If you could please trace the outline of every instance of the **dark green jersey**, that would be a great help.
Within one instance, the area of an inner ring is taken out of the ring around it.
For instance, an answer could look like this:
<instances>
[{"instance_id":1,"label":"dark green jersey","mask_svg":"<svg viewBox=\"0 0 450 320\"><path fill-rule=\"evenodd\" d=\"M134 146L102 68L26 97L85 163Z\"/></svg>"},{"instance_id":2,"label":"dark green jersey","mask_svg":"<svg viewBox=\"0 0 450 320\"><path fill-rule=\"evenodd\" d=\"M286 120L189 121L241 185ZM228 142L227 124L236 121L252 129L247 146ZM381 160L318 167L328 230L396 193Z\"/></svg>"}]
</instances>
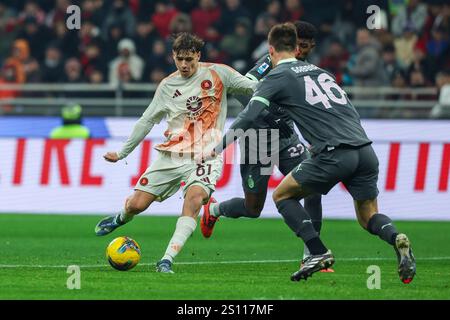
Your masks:
<instances>
[{"instance_id":1,"label":"dark green jersey","mask_svg":"<svg viewBox=\"0 0 450 320\"><path fill-rule=\"evenodd\" d=\"M272 65L270 55L266 54L256 62L254 67L246 73L246 77L256 81L259 81L265 76L272 70ZM294 126L292 119L288 116L281 107L273 103L271 103L268 109L269 112L281 118L288 124L293 128ZM289 138L283 138L279 139L279 146L280 150L292 145L298 145L298 138L296 134L292 134ZM257 129L269 129L272 127L263 119L262 115L253 120L252 128ZM247 105L251 98L251 96L235 96L243 106ZM247 144L248 148L253 152L257 152L258 148L257 144ZM272 137L271 136L270 141L272 141L276 138Z\"/></svg>"},{"instance_id":2,"label":"dark green jersey","mask_svg":"<svg viewBox=\"0 0 450 320\"><path fill-rule=\"evenodd\" d=\"M234 129L242 129L246 130L251 127L255 118L272 103L282 106L285 112L294 122L303 136L311 145L311 151L316 154L323 150L341 146L362 146L371 143L361 125L359 115L349 100L346 93L336 84L334 77L327 72L314 65L293 58L280 61L276 67L265 77L260 81L254 94L248 106L241 112L224 137L221 145L215 150L219 151L234 140Z\"/></svg>"},{"instance_id":3,"label":"dark green jersey","mask_svg":"<svg viewBox=\"0 0 450 320\"><path fill-rule=\"evenodd\" d=\"M344 91L337 85L333 76L317 66L293 58L283 60L260 82L251 100L259 101L269 106L269 101L280 105L294 122L303 136L312 146L311 152L318 153L325 149L344 145L357 147L371 143L360 123L360 117Z\"/></svg>"},{"instance_id":4,"label":"dark green jersey","mask_svg":"<svg viewBox=\"0 0 450 320\"><path fill-rule=\"evenodd\" d=\"M253 68L247 72L246 77L255 80L259 81L265 77L273 68L270 56L268 53L258 60ZM293 128L293 122L291 118L284 112L283 108L276 104L271 102L271 103L268 109L269 112L281 118L288 124ZM284 138L280 140L280 149L290 145L293 143L297 143L298 137L295 135L293 135L289 138ZM254 120L254 124L251 128L263 128L267 129L271 127L260 117ZM249 97L247 104L250 99Z\"/></svg>"}]
</instances>

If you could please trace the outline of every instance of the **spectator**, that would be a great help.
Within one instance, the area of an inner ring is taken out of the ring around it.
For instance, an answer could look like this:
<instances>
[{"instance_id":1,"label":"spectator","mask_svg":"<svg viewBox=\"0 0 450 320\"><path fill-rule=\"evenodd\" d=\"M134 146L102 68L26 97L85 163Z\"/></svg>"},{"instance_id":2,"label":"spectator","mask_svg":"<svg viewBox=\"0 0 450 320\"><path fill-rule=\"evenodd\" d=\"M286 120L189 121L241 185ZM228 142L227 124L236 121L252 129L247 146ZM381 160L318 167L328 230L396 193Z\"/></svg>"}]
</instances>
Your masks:
<instances>
[{"instance_id":1,"label":"spectator","mask_svg":"<svg viewBox=\"0 0 450 320\"><path fill-rule=\"evenodd\" d=\"M46 15L44 11L41 8L38 3L38 1L32 0L28 0L25 4L22 12L20 12L19 17L18 16L19 21L23 23L26 19L31 17L35 19L36 23L39 25L43 25L45 21Z\"/></svg>"},{"instance_id":2,"label":"spectator","mask_svg":"<svg viewBox=\"0 0 450 320\"><path fill-rule=\"evenodd\" d=\"M104 16L105 18L106 14L103 3L103 0L83 0L81 7L81 20L83 21L87 20L92 21L95 25L99 27L103 26L104 20Z\"/></svg>"},{"instance_id":3,"label":"spectator","mask_svg":"<svg viewBox=\"0 0 450 320\"><path fill-rule=\"evenodd\" d=\"M90 72L88 79L88 82L94 84L101 84L105 82L104 75L100 70L94 69Z\"/></svg>"},{"instance_id":4,"label":"spectator","mask_svg":"<svg viewBox=\"0 0 450 320\"><path fill-rule=\"evenodd\" d=\"M407 68L412 62L414 58L414 48L416 45L418 38L414 30L411 26L407 26L403 31L403 35L401 37L394 40L394 44L396 51L397 60L403 68Z\"/></svg>"},{"instance_id":5,"label":"spectator","mask_svg":"<svg viewBox=\"0 0 450 320\"><path fill-rule=\"evenodd\" d=\"M132 75L131 70L128 63L126 62L121 62L118 66L118 81L122 83L130 83L135 82L135 81Z\"/></svg>"},{"instance_id":6,"label":"spectator","mask_svg":"<svg viewBox=\"0 0 450 320\"><path fill-rule=\"evenodd\" d=\"M10 66L10 67L14 68L14 72L17 83L32 82L36 82L39 78L39 64L34 58L30 56L30 51L29 46L27 41L23 39L17 39L13 44L11 55L7 60L6 58L5 64Z\"/></svg>"},{"instance_id":7,"label":"spectator","mask_svg":"<svg viewBox=\"0 0 450 320\"><path fill-rule=\"evenodd\" d=\"M198 0L173 0L171 1L178 10L184 13L189 14L193 9L197 7Z\"/></svg>"},{"instance_id":8,"label":"spectator","mask_svg":"<svg viewBox=\"0 0 450 320\"><path fill-rule=\"evenodd\" d=\"M170 34L175 34L183 32L186 32L191 33L192 31L192 23L191 19L189 15L184 13L178 13L171 21L169 26Z\"/></svg>"},{"instance_id":9,"label":"spectator","mask_svg":"<svg viewBox=\"0 0 450 320\"><path fill-rule=\"evenodd\" d=\"M234 33L226 36L222 40L220 44L220 48L226 53L229 58L228 64L230 64L236 69L241 72L245 72L247 68L246 62L250 47L251 29L251 22L246 18L240 18L236 20ZM236 62L240 63L243 68L243 70L236 66ZM239 62L236 60L242 60Z\"/></svg>"},{"instance_id":10,"label":"spectator","mask_svg":"<svg viewBox=\"0 0 450 320\"><path fill-rule=\"evenodd\" d=\"M266 7L265 11L259 14L256 19L254 32L253 39L251 46L254 50L252 53L252 59L256 61L265 54L266 54L268 50L267 35L272 27L276 24L281 20L281 6L279 0L269 0Z\"/></svg>"},{"instance_id":11,"label":"spectator","mask_svg":"<svg viewBox=\"0 0 450 320\"><path fill-rule=\"evenodd\" d=\"M16 68L11 65L5 64L0 70L0 86L4 84L15 84L19 83L16 74ZM15 98L19 96L19 91L12 89L0 89L0 99L11 99ZM13 105L6 104L2 104L0 107L0 114L4 112L8 113L13 111L14 107Z\"/></svg>"},{"instance_id":12,"label":"spectator","mask_svg":"<svg viewBox=\"0 0 450 320\"><path fill-rule=\"evenodd\" d=\"M48 28L53 28L56 22L64 22L65 24L66 18L66 12L67 8L71 5L71 1L69 0L57 0L55 6L47 15L45 19L45 24L46 24Z\"/></svg>"},{"instance_id":13,"label":"spectator","mask_svg":"<svg viewBox=\"0 0 450 320\"><path fill-rule=\"evenodd\" d=\"M427 6L419 0L409 0L407 5L399 8L398 13L392 21L392 31L395 36L401 36L404 31L406 27L412 28L418 32L422 32L427 16Z\"/></svg>"},{"instance_id":14,"label":"spectator","mask_svg":"<svg viewBox=\"0 0 450 320\"><path fill-rule=\"evenodd\" d=\"M40 61L44 59L46 45L49 40L49 30L43 25L38 24L37 19L33 16L28 16L24 22L24 29L18 34L18 38L25 39L28 43L30 48L30 52L32 56Z\"/></svg>"},{"instance_id":15,"label":"spectator","mask_svg":"<svg viewBox=\"0 0 450 320\"><path fill-rule=\"evenodd\" d=\"M432 29L436 29L441 27L447 35L450 33L450 4L444 2L437 15L433 22L433 24Z\"/></svg>"},{"instance_id":16,"label":"spectator","mask_svg":"<svg viewBox=\"0 0 450 320\"><path fill-rule=\"evenodd\" d=\"M435 119L440 118L450 119L450 70L445 70L440 72L436 76L436 80L435 80L438 90L439 102L433 108L430 114L430 117Z\"/></svg>"},{"instance_id":17,"label":"spectator","mask_svg":"<svg viewBox=\"0 0 450 320\"><path fill-rule=\"evenodd\" d=\"M281 22L296 21L301 19L304 14L304 10L302 5L301 0L285 0L284 5L284 9L282 13Z\"/></svg>"},{"instance_id":18,"label":"spectator","mask_svg":"<svg viewBox=\"0 0 450 320\"><path fill-rule=\"evenodd\" d=\"M179 12L170 4L166 3L166 1L156 1L155 8L155 13L152 15L151 20L159 34L164 40L169 36L170 32L169 27L172 20Z\"/></svg>"},{"instance_id":19,"label":"spectator","mask_svg":"<svg viewBox=\"0 0 450 320\"><path fill-rule=\"evenodd\" d=\"M343 83L343 75L347 61L349 58L349 54L342 45L339 40L335 39L330 42L327 50L325 50L326 54L324 55L320 61L319 66L335 75L336 81L339 85Z\"/></svg>"},{"instance_id":20,"label":"spectator","mask_svg":"<svg viewBox=\"0 0 450 320\"><path fill-rule=\"evenodd\" d=\"M207 43L205 46L206 54L206 58L203 60L213 63L220 63L225 64L228 60L228 56L221 50L215 45L211 43Z\"/></svg>"},{"instance_id":21,"label":"spectator","mask_svg":"<svg viewBox=\"0 0 450 320\"><path fill-rule=\"evenodd\" d=\"M413 87L424 87L429 86L429 83L427 83L426 79L421 69L415 69L411 71L409 75L409 86Z\"/></svg>"},{"instance_id":22,"label":"spectator","mask_svg":"<svg viewBox=\"0 0 450 320\"><path fill-rule=\"evenodd\" d=\"M69 58L66 62L64 68L64 73L62 79L63 82L68 83L80 83L85 82L85 79L82 73L82 68L81 64L78 59L73 57L74 58Z\"/></svg>"},{"instance_id":23,"label":"spectator","mask_svg":"<svg viewBox=\"0 0 450 320\"><path fill-rule=\"evenodd\" d=\"M87 127L82 124L82 107L78 104L73 104L62 107L61 114L63 124L55 128L51 131L50 136L51 139L77 139L75 138L84 139L88 139L90 136L90 131Z\"/></svg>"},{"instance_id":24,"label":"spectator","mask_svg":"<svg viewBox=\"0 0 450 320\"><path fill-rule=\"evenodd\" d=\"M268 33L272 27L272 26L281 21L281 6L279 0L269 0L266 7L264 11L259 14L256 19L255 26L255 36L261 40L261 38L266 38Z\"/></svg>"},{"instance_id":25,"label":"spectator","mask_svg":"<svg viewBox=\"0 0 450 320\"><path fill-rule=\"evenodd\" d=\"M0 43L0 65L3 60L9 53L11 45L15 37L16 32L16 28L17 22L15 17L16 15L14 11L6 6L4 3L0 2L0 33L2 36Z\"/></svg>"},{"instance_id":26,"label":"spectator","mask_svg":"<svg viewBox=\"0 0 450 320\"><path fill-rule=\"evenodd\" d=\"M81 55L85 51L87 46L92 43L94 42L99 43L101 43L100 30L92 21L86 20L81 24L81 28L79 32L78 31L79 43L78 50Z\"/></svg>"},{"instance_id":27,"label":"spectator","mask_svg":"<svg viewBox=\"0 0 450 320\"><path fill-rule=\"evenodd\" d=\"M395 78L399 73L402 69L396 58L396 56L395 47L391 44L386 46L385 46L382 53L382 56L384 64L384 69L387 75L389 82L393 85Z\"/></svg>"},{"instance_id":28,"label":"spectator","mask_svg":"<svg viewBox=\"0 0 450 320\"><path fill-rule=\"evenodd\" d=\"M111 25L116 24L120 25L125 32L125 36L129 37L133 37L135 32L136 27L136 23L135 18L131 10L129 9L127 0L113 0L112 6L106 17L104 22L102 32L105 38L109 37L108 36L108 31Z\"/></svg>"},{"instance_id":29,"label":"spectator","mask_svg":"<svg viewBox=\"0 0 450 320\"><path fill-rule=\"evenodd\" d=\"M49 46L46 51L45 55L45 59L42 66L41 76L41 80L46 83L56 83L60 81L64 70L63 61L61 52L58 47L54 46Z\"/></svg>"},{"instance_id":30,"label":"spectator","mask_svg":"<svg viewBox=\"0 0 450 320\"><path fill-rule=\"evenodd\" d=\"M108 31L108 39L105 43L104 48L104 56L107 63L108 63L114 59L118 54L118 45L120 41L124 38L124 31L120 24L112 24L111 26L110 24L110 28Z\"/></svg>"},{"instance_id":31,"label":"spectator","mask_svg":"<svg viewBox=\"0 0 450 320\"><path fill-rule=\"evenodd\" d=\"M407 75L416 70L423 73L426 82L431 85L433 81L435 73L435 67L434 63L426 53L424 48L417 44L413 52L413 60L407 70Z\"/></svg>"},{"instance_id":32,"label":"spectator","mask_svg":"<svg viewBox=\"0 0 450 320\"><path fill-rule=\"evenodd\" d=\"M84 51L81 55L80 61L83 69L83 72L88 78L93 70L96 70L106 75L107 69L106 63L103 57L100 43L96 42L90 42L86 47Z\"/></svg>"},{"instance_id":33,"label":"spectator","mask_svg":"<svg viewBox=\"0 0 450 320\"><path fill-rule=\"evenodd\" d=\"M52 40L52 44L60 49L64 57L70 57L78 53L78 49L79 39L77 33L69 31L66 26L65 22L59 22L54 23L53 30L54 37Z\"/></svg>"},{"instance_id":34,"label":"spectator","mask_svg":"<svg viewBox=\"0 0 450 320\"><path fill-rule=\"evenodd\" d=\"M217 25L221 16L221 8L217 5L216 0L200 0L199 4L199 8L194 9L191 13L191 17L193 28L193 32L204 40L208 42L208 41L215 42L219 40L221 36L216 27L216 23Z\"/></svg>"},{"instance_id":35,"label":"spectator","mask_svg":"<svg viewBox=\"0 0 450 320\"><path fill-rule=\"evenodd\" d=\"M250 13L247 8L242 5L241 0L226 0L225 5L221 13L221 16L219 24L220 26L220 31L225 35L230 34L234 32L234 27L236 23L239 18L244 18L251 19Z\"/></svg>"},{"instance_id":36,"label":"spectator","mask_svg":"<svg viewBox=\"0 0 450 320\"><path fill-rule=\"evenodd\" d=\"M118 43L118 48L119 56L110 62L109 69L109 83L114 84L118 84L120 80L120 75L124 75L125 79L125 73L119 74L119 67L124 68L123 65L125 64L129 67L130 74L132 81L138 81L141 79L144 68L144 61L134 52L136 51L134 43L131 39L123 39Z\"/></svg>"},{"instance_id":37,"label":"spectator","mask_svg":"<svg viewBox=\"0 0 450 320\"><path fill-rule=\"evenodd\" d=\"M151 53L151 49L154 43L158 37L156 30L154 26L149 20L143 20L138 22L135 36L134 40L136 47L136 53L145 60L149 57Z\"/></svg>"},{"instance_id":38,"label":"spectator","mask_svg":"<svg viewBox=\"0 0 450 320\"><path fill-rule=\"evenodd\" d=\"M428 41L427 46L427 51L430 56L434 59L437 59L442 56L445 51L449 46L449 35L447 32L446 28L443 26L439 26L437 27L432 29L431 35L431 39Z\"/></svg>"},{"instance_id":39,"label":"spectator","mask_svg":"<svg viewBox=\"0 0 450 320\"><path fill-rule=\"evenodd\" d=\"M396 88L402 89L407 87L407 83L406 76L403 71L399 69L400 70L396 70L392 76L392 82L391 82L393 87ZM397 98L402 99L406 99L406 96L397 95Z\"/></svg>"},{"instance_id":40,"label":"spectator","mask_svg":"<svg viewBox=\"0 0 450 320\"><path fill-rule=\"evenodd\" d=\"M386 74L383 67L383 62L380 55L379 45L374 40L367 29L359 29L357 33L357 50L355 56L355 64L348 69L349 73L352 77L356 86L381 86L386 84L387 80Z\"/></svg>"},{"instance_id":41,"label":"spectator","mask_svg":"<svg viewBox=\"0 0 450 320\"><path fill-rule=\"evenodd\" d=\"M168 55L167 48L165 42L159 39L154 42L151 52L147 60L145 74L150 74L154 68L158 68L162 70L167 74L171 70L171 66L168 60Z\"/></svg>"},{"instance_id":42,"label":"spectator","mask_svg":"<svg viewBox=\"0 0 450 320\"><path fill-rule=\"evenodd\" d=\"M167 73L162 69L158 67L157 67L151 71L149 77L149 81L153 83L160 83L167 75Z\"/></svg>"}]
</instances>

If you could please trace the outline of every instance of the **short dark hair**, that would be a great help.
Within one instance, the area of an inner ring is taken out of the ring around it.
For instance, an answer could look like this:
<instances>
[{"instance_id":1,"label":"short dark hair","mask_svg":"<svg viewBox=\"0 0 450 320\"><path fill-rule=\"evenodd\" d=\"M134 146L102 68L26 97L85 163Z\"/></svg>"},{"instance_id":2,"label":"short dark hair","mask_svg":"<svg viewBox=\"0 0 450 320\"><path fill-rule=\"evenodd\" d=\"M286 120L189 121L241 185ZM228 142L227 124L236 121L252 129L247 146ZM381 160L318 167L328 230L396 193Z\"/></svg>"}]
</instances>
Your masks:
<instances>
[{"instance_id":1,"label":"short dark hair","mask_svg":"<svg viewBox=\"0 0 450 320\"><path fill-rule=\"evenodd\" d=\"M296 26L297 35L299 39L307 39L314 40L318 33L316 27L312 24L305 21L300 21L298 20L294 22L295 28Z\"/></svg>"},{"instance_id":2,"label":"short dark hair","mask_svg":"<svg viewBox=\"0 0 450 320\"><path fill-rule=\"evenodd\" d=\"M190 33L184 32L177 34L173 37L175 38L172 48L173 51L177 53L182 51L191 52L197 53L200 52L204 45L204 41L198 37Z\"/></svg>"},{"instance_id":3,"label":"short dark hair","mask_svg":"<svg viewBox=\"0 0 450 320\"><path fill-rule=\"evenodd\" d=\"M295 50L297 45L297 34L295 25L291 23L284 23L282 24L278 24L272 27L269 33L268 38L269 45L273 46L277 52L286 51L291 52Z\"/></svg>"}]
</instances>

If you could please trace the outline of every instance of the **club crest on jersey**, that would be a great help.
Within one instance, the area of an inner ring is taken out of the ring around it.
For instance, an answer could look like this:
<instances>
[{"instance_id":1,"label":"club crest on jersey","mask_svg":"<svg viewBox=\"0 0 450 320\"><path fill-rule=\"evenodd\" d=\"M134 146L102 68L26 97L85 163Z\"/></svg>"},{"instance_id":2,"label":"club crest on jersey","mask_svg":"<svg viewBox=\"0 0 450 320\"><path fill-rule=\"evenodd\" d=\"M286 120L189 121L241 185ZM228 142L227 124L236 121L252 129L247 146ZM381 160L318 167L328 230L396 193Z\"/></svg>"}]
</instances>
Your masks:
<instances>
[{"instance_id":1,"label":"club crest on jersey","mask_svg":"<svg viewBox=\"0 0 450 320\"><path fill-rule=\"evenodd\" d=\"M147 178L144 177L140 179L140 183L142 186L146 186L148 183L149 182Z\"/></svg>"},{"instance_id":2,"label":"club crest on jersey","mask_svg":"<svg viewBox=\"0 0 450 320\"><path fill-rule=\"evenodd\" d=\"M258 67L257 71L259 74L263 74L269 67L269 65L268 64L264 62L260 67Z\"/></svg>"},{"instance_id":3,"label":"club crest on jersey","mask_svg":"<svg viewBox=\"0 0 450 320\"><path fill-rule=\"evenodd\" d=\"M209 80L205 80L201 82L201 87L203 90L207 90L211 89L212 85L212 82Z\"/></svg>"}]
</instances>

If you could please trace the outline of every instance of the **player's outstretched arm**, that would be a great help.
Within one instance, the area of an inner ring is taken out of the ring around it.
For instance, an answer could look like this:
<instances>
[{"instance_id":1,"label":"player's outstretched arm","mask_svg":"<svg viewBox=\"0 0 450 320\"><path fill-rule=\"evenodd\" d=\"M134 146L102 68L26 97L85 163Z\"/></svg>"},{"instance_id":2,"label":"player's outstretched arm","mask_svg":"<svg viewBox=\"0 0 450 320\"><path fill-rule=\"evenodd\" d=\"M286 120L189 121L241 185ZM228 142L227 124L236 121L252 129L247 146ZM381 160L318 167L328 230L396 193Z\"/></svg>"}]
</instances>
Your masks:
<instances>
[{"instance_id":1,"label":"player's outstretched arm","mask_svg":"<svg viewBox=\"0 0 450 320\"><path fill-rule=\"evenodd\" d=\"M269 101L276 100L277 95L284 90L285 83L286 83L285 73L270 73L265 77L263 81L259 82L255 92L248 105L239 115L225 135L222 140L222 143L215 147L214 150L218 155L230 144L243 135L247 129L251 128L255 119L263 113L269 107L270 103Z\"/></svg>"},{"instance_id":2,"label":"player's outstretched arm","mask_svg":"<svg viewBox=\"0 0 450 320\"><path fill-rule=\"evenodd\" d=\"M104 155L105 160L111 162L116 162L119 160L123 159L129 155L149 133L155 124L158 124L167 113L167 111L164 106L166 105L165 101L166 95L164 92L164 79L158 87L151 103L141 117L136 123L131 134L119 152L109 152Z\"/></svg>"}]
</instances>

